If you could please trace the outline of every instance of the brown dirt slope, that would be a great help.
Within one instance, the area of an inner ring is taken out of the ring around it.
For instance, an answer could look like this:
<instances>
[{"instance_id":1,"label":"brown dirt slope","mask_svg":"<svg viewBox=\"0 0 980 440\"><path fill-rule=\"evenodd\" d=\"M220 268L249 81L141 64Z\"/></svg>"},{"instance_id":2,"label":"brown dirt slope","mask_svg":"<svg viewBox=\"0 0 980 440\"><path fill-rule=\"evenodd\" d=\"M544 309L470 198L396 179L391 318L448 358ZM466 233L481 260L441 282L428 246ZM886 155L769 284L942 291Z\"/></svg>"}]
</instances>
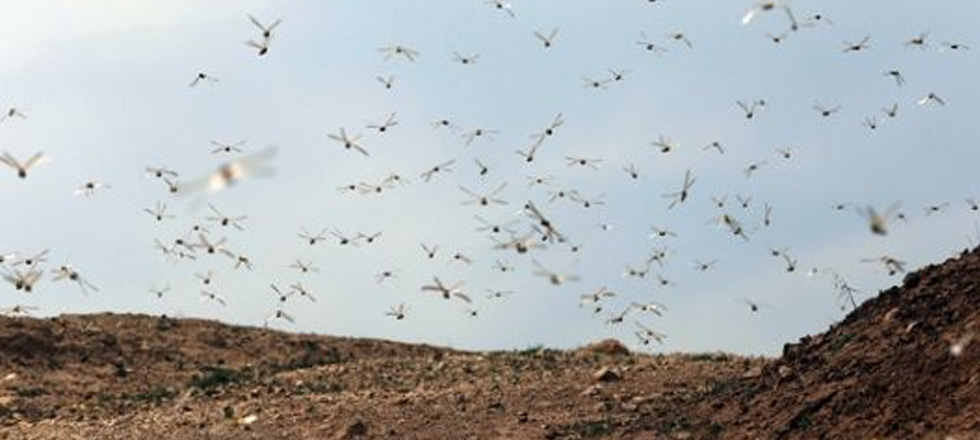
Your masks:
<instances>
[{"instance_id":1,"label":"brown dirt slope","mask_svg":"<svg viewBox=\"0 0 980 440\"><path fill-rule=\"evenodd\" d=\"M664 435L683 432L692 425L683 411L721 380L728 380L760 367L764 361L719 354L680 356L632 355L615 341L566 352L536 348L510 352L473 353L391 342L290 334L203 321L128 315L103 314L45 319L0 319L0 439L127 439L139 438L198 439L413 438L537 438L566 439L627 434L650 438L644 431L652 429Z\"/></svg>"},{"instance_id":2,"label":"brown dirt slope","mask_svg":"<svg viewBox=\"0 0 980 440\"><path fill-rule=\"evenodd\" d=\"M785 346L783 356L765 367L760 377L736 382L718 399L704 404L700 412L717 411L704 435L713 432L721 439L980 439L980 251L974 249L942 264L927 267L906 276L902 286L889 289L868 301L828 331Z\"/></svg>"},{"instance_id":3,"label":"brown dirt slope","mask_svg":"<svg viewBox=\"0 0 980 440\"><path fill-rule=\"evenodd\" d=\"M577 439L600 438L651 439L980 439L980 250L906 276L904 286L880 293L827 332L787 345L781 359L765 360L715 354L665 356L629 354L613 341L572 351L537 349L507 352L475 353L391 342L290 334L205 321L108 314L38 319L0 319L0 439L321 439Z\"/></svg>"}]
</instances>

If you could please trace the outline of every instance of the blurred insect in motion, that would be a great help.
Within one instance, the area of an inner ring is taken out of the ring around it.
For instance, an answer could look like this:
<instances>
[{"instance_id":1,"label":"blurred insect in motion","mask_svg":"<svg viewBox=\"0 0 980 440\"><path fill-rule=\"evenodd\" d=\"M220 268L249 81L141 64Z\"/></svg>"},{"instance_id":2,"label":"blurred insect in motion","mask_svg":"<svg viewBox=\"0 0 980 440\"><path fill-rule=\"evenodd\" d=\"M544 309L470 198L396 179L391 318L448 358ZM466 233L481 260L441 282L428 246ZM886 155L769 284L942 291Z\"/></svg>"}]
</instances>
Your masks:
<instances>
[{"instance_id":1,"label":"blurred insect in motion","mask_svg":"<svg viewBox=\"0 0 980 440\"><path fill-rule=\"evenodd\" d=\"M871 36L867 35L857 42L853 42L845 41L843 44L845 48L841 51L845 53L852 52L857 52L864 51L870 48L870 42Z\"/></svg>"},{"instance_id":2,"label":"blurred insect in motion","mask_svg":"<svg viewBox=\"0 0 980 440\"><path fill-rule=\"evenodd\" d=\"M389 90L393 88L395 81L395 75L390 75L386 77L376 76L376 80L386 89Z\"/></svg>"},{"instance_id":3,"label":"blurred insect in motion","mask_svg":"<svg viewBox=\"0 0 980 440\"><path fill-rule=\"evenodd\" d=\"M93 180L85 182L74 191L75 196L81 196L90 197L96 193L96 191L103 189L111 188L111 185L101 181L97 180Z\"/></svg>"},{"instance_id":4,"label":"blurred insect in motion","mask_svg":"<svg viewBox=\"0 0 980 440\"><path fill-rule=\"evenodd\" d=\"M465 65L472 65L476 64L480 57L480 54L474 54L469 56L465 56L457 52L454 52L453 57L453 61L460 64Z\"/></svg>"},{"instance_id":5,"label":"blurred insect in motion","mask_svg":"<svg viewBox=\"0 0 980 440\"><path fill-rule=\"evenodd\" d=\"M882 111L886 116L890 118L894 118L898 116L899 104L897 103L893 103L892 106L885 108L882 109Z\"/></svg>"},{"instance_id":6,"label":"blurred insect in motion","mask_svg":"<svg viewBox=\"0 0 980 440\"><path fill-rule=\"evenodd\" d=\"M542 32L538 31L534 31L534 35L536 39L540 41L545 49L551 48L555 43L559 30L558 28L554 28L546 34Z\"/></svg>"},{"instance_id":7,"label":"blurred insect in motion","mask_svg":"<svg viewBox=\"0 0 980 440\"><path fill-rule=\"evenodd\" d=\"M906 40L903 44L907 48L916 48L921 50L925 50L930 46L927 40L930 33L928 30Z\"/></svg>"},{"instance_id":8,"label":"blurred insect in motion","mask_svg":"<svg viewBox=\"0 0 980 440\"><path fill-rule=\"evenodd\" d=\"M28 317L32 316L32 312L39 310L39 308L35 306L19 305L9 306L11 307L0 308L0 316L11 318L15 318Z\"/></svg>"},{"instance_id":9,"label":"blurred insect in motion","mask_svg":"<svg viewBox=\"0 0 980 440\"><path fill-rule=\"evenodd\" d=\"M202 190L210 193L214 193L235 185L247 178L252 176L259 177L267 177L275 174L274 168L267 164L277 153L277 147L269 147L261 151L221 165L217 170L209 175L190 182L183 186L179 194L186 195Z\"/></svg>"},{"instance_id":10,"label":"blurred insect in motion","mask_svg":"<svg viewBox=\"0 0 980 440\"><path fill-rule=\"evenodd\" d=\"M419 55L419 52L413 49L400 45L392 45L382 48L378 48L377 51L384 53L384 60L390 60L391 58L399 56L404 58L409 61L414 62Z\"/></svg>"},{"instance_id":11,"label":"blurred insect in motion","mask_svg":"<svg viewBox=\"0 0 980 440\"><path fill-rule=\"evenodd\" d=\"M191 245L192 247L202 249L209 255L215 255L222 254L231 258L235 258L235 255L225 247L228 238L224 237L216 241L211 241L204 233L198 233L198 243Z\"/></svg>"},{"instance_id":12,"label":"blurred insect in motion","mask_svg":"<svg viewBox=\"0 0 980 440\"><path fill-rule=\"evenodd\" d=\"M8 107L0 116L0 123L1 123L8 119L16 118L23 119L27 119L27 115L20 109L13 107Z\"/></svg>"},{"instance_id":13,"label":"blurred insect in motion","mask_svg":"<svg viewBox=\"0 0 980 440\"><path fill-rule=\"evenodd\" d=\"M509 203L505 200L496 197L506 188L507 184L508 183L504 182L489 192L484 194L479 194L462 186L459 187L462 192L471 197L471 199L463 201L461 205L471 205L476 204L485 207L492 204L501 205L505 205Z\"/></svg>"},{"instance_id":14,"label":"blurred insect in motion","mask_svg":"<svg viewBox=\"0 0 980 440\"><path fill-rule=\"evenodd\" d=\"M162 179L166 177L170 177L177 178L179 174L175 171L170 169L165 166L159 167L147 166L145 168L145 172L144 176L147 178L153 178Z\"/></svg>"},{"instance_id":15,"label":"blurred insect in motion","mask_svg":"<svg viewBox=\"0 0 980 440\"><path fill-rule=\"evenodd\" d=\"M386 133L389 129L395 127L400 123L396 119L397 113L392 111L387 117L383 123L370 123L365 127L370 130L374 130L380 133Z\"/></svg>"},{"instance_id":16,"label":"blurred insect in motion","mask_svg":"<svg viewBox=\"0 0 980 440\"><path fill-rule=\"evenodd\" d=\"M788 6L788 2L780 0L761 0L744 15L741 22L743 26L748 24L756 17L760 14L776 10L782 10L786 15L790 23L790 29L795 31L799 28L799 24L796 19L792 11Z\"/></svg>"},{"instance_id":17,"label":"blurred insect in motion","mask_svg":"<svg viewBox=\"0 0 980 440\"><path fill-rule=\"evenodd\" d=\"M815 13L808 16L801 24L802 27L814 27L820 24L824 23L828 25L833 25L833 21L832 21L823 14L819 13Z\"/></svg>"},{"instance_id":18,"label":"blurred insect in motion","mask_svg":"<svg viewBox=\"0 0 980 440\"><path fill-rule=\"evenodd\" d=\"M19 161L8 152L4 152L2 156L0 156L0 164L6 165L16 171L19 178L26 179L28 175L28 171L39 165L50 161L50 158L44 155L43 152L39 152L32 156L26 161L22 163Z\"/></svg>"},{"instance_id":19,"label":"blurred insect in motion","mask_svg":"<svg viewBox=\"0 0 980 440\"><path fill-rule=\"evenodd\" d=\"M669 51L668 49L659 45L653 41L648 37L646 33L641 31L640 34L640 39L635 42L638 45L643 48L647 51L659 55L666 53Z\"/></svg>"},{"instance_id":20,"label":"blurred insect in motion","mask_svg":"<svg viewBox=\"0 0 980 440\"><path fill-rule=\"evenodd\" d=\"M323 228L319 233L315 234L308 232L305 228L301 228L301 232L297 235L311 246L315 245L320 242L326 240L327 228Z\"/></svg>"},{"instance_id":21,"label":"blurred insect in motion","mask_svg":"<svg viewBox=\"0 0 980 440\"><path fill-rule=\"evenodd\" d=\"M487 294L486 298L492 300L496 299L503 300L510 296L514 294L514 292L509 290L502 290L486 289Z\"/></svg>"},{"instance_id":22,"label":"blurred insect in motion","mask_svg":"<svg viewBox=\"0 0 980 440\"><path fill-rule=\"evenodd\" d=\"M301 283L294 283L289 286L291 295L297 295L301 297L307 298L311 302L316 302L315 296Z\"/></svg>"},{"instance_id":23,"label":"blurred insect in motion","mask_svg":"<svg viewBox=\"0 0 980 440\"><path fill-rule=\"evenodd\" d=\"M558 273L547 269L540 263L536 260L531 260L535 268L534 275L547 278L550 283L555 286L560 286L567 282L576 282L581 280L581 276L575 275Z\"/></svg>"},{"instance_id":24,"label":"blurred insect in motion","mask_svg":"<svg viewBox=\"0 0 980 440\"><path fill-rule=\"evenodd\" d=\"M35 254L26 256L10 263L11 266L15 267L24 266L30 268L32 268L48 261L47 256L50 250L49 249L45 249Z\"/></svg>"},{"instance_id":25,"label":"blurred insect in motion","mask_svg":"<svg viewBox=\"0 0 980 440\"><path fill-rule=\"evenodd\" d=\"M210 83L212 84L218 82L218 78L212 76L204 72L198 72L193 80L189 83L189 87L195 87L202 83Z\"/></svg>"},{"instance_id":26,"label":"blurred insect in motion","mask_svg":"<svg viewBox=\"0 0 980 440\"><path fill-rule=\"evenodd\" d=\"M686 201L689 196L690 189L691 189L696 181L696 177L693 176L691 170L687 170L682 188L676 192L664 194L663 197L673 199L669 205L669 209L673 208L677 205Z\"/></svg>"},{"instance_id":27,"label":"blurred insect in motion","mask_svg":"<svg viewBox=\"0 0 980 440\"><path fill-rule=\"evenodd\" d=\"M755 116L757 111L765 108L766 101L761 99L757 99L752 101L748 104L740 100L736 101L736 103L742 110L746 119L753 119Z\"/></svg>"},{"instance_id":28,"label":"blurred insect in motion","mask_svg":"<svg viewBox=\"0 0 980 440\"><path fill-rule=\"evenodd\" d=\"M869 206L865 208L858 208L857 212L864 217L868 222L870 231L877 235L887 235L889 222L894 218L900 206L897 202L891 205L884 211L880 213L873 207Z\"/></svg>"},{"instance_id":29,"label":"blurred insect in motion","mask_svg":"<svg viewBox=\"0 0 980 440\"><path fill-rule=\"evenodd\" d=\"M224 297L214 292L206 291L202 290L199 294L200 300L201 302L208 301L212 301L226 307L227 303Z\"/></svg>"},{"instance_id":30,"label":"blurred insect in motion","mask_svg":"<svg viewBox=\"0 0 980 440\"><path fill-rule=\"evenodd\" d=\"M558 113L553 119L551 123L544 129L539 132L532 134L531 137L534 140L535 144L539 144L543 142L548 138L554 135L557 129L562 126L565 122L562 113Z\"/></svg>"},{"instance_id":31,"label":"blurred insect in motion","mask_svg":"<svg viewBox=\"0 0 980 440\"><path fill-rule=\"evenodd\" d=\"M945 106L946 104L945 100L934 93L930 92L924 97L917 101L918 105L923 106L928 104L933 103L937 104L941 106Z\"/></svg>"},{"instance_id":32,"label":"blurred insect in motion","mask_svg":"<svg viewBox=\"0 0 980 440\"><path fill-rule=\"evenodd\" d=\"M837 105L832 107L827 107L822 105L818 103L812 107L816 111L820 114L821 117L827 118L837 113L841 110L841 106Z\"/></svg>"},{"instance_id":33,"label":"blurred insect in motion","mask_svg":"<svg viewBox=\"0 0 980 440\"><path fill-rule=\"evenodd\" d=\"M834 272L832 272L834 279L834 286L838 293L837 299L841 304L841 309L843 310L845 306L843 305L845 301L849 302L853 309L857 309L855 294L861 292L849 284L845 278Z\"/></svg>"},{"instance_id":34,"label":"blurred insect in motion","mask_svg":"<svg viewBox=\"0 0 980 440\"><path fill-rule=\"evenodd\" d=\"M478 138L487 140L492 141L499 132L497 130L482 128L476 128L461 134L462 138L465 139L465 145L469 146Z\"/></svg>"},{"instance_id":35,"label":"blurred insect in motion","mask_svg":"<svg viewBox=\"0 0 980 440\"><path fill-rule=\"evenodd\" d=\"M268 39L273 37L272 33L281 23L281 19L276 20L267 26L260 22L257 18L250 14L247 14L248 19L258 28L262 31L262 37Z\"/></svg>"},{"instance_id":36,"label":"blurred insect in motion","mask_svg":"<svg viewBox=\"0 0 980 440\"><path fill-rule=\"evenodd\" d=\"M283 320L289 323L295 323L295 319L281 308L278 308L266 318L264 326L267 327L274 321L279 320Z\"/></svg>"},{"instance_id":37,"label":"blurred insect in motion","mask_svg":"<svg viewBox=\"0 0 980 440\"><path fill-rule=\"evenodd\" d=\"M741 222L734 217L726 213L724 213L718 217L716 221L718 225L726 227L732 234L740 237L745 241L750 240Z\"/></svg>"},{"instance_id":38,"label":"blurred insect in motion","mask_svg":"<svg viewBox=\"0 0 980 440\"><path fill-rule=\"evenodd\" d=\"M489 172L490 170L488 166L478 159L474 159L474 162L477 167L478 171L478 175L481 177L486 176Z\"/></svg>"},{"instance_id":39,"label":"blurred insect in motion","mask_svg":"<svg viewBox=\"0 0 980 440\"><path fill-rule=\"evenodd\" d=\"M390 270L385 270L375 275L375 279L376 283L380 284L387 280L397 277L399 270L394 270L388 269Z\"/></svg>"},{"instance_id":40,"label":"blurred insect in motion","mask_svg":"<svg viewBox=\"0 0 980 440\"><path fill-rule=\"evenodd\" d=\"M493 7L498 10L505 12L512 18L516 18L516 15L511 4L504 2L501 0L485 0L485 3Z\"/></svg>"},{"instance_id":41,"label":"blurred insect in motion","mask_svg":"<svg viewBox=\"0 0 980 440\"><path fill-rule=\"evenodd\" d=\"M489 232L493 234L499 234L505 232L512 235L516 233L512 226L519 222L518 219L503 223L496 223L490 222L478 215L474 217L482 226L476 229L477 232Z\"/></svg>"},{"instance_id":42,"label":"blurred insect in motion","mask_svg":"<svg viewBox=\"0 0 980 440\"><path fill-rule=\"evenodd\" d=\"M150 215L158 222L160 222L166 219L171 219L175 218L175 215L167 213L167 204L159 202L157 202L155 208L145 208L143 211Z\"/></svg>"},{"instance_id":43,"label":"blurred insect in motion","mask_svg":"<svg viewBox=\"0 0 980 440\"><path fill-rule=\"evenodd\" d=\"M421 287L422 291L439 293L444 299L449 300L455 297L460 299L468 303L472 302L470 298L462 292L461 289L465 282L460 281L447 286L437 277L433 277L433 284L429 285L425 285Z\"/></svg>"},{"instance_id":44,"label":"blurred insect in motion","mask_svg":"<svg viewBox=\"0 0 980 440\"><path fill-rule=\"evenodd\" d=\"M867 263L878 263L884 266L889 276L892 276L906 272L906 263L893 257L886 255L884 255L879 257L862 259L861 261Z\"/></svg>"},{"instance_id":45,"label":"blurred insect in motion","mask_svg":"<svg viewBox=\"0 0 980 440\"><path fill-rule=\"evenodd\" d=\"M944 41L941 45L940 51L943 52L949 50L954 51L965 50L969 50L970 46L960 42Z\"/></svg>"},{"instance_id":46,"label":"blurred insect in motion","mask_svg":"<svg viewBox=\"0 0 980 440\"><path fill-rule=\"evenodd\" d=\"M867 118L866 116L862 122L862 125L867 128L874 131L878 128L878 122L876 117L874 116L868 116Z\"/></svg>"},{"instance_id":47,"label":"blurred insect in motion","mask_svg":"<svg viewBox=\"0 0 980 440\"><path fill-rule=\"evenodd\" d=\"M657 316L663 316L667 309L667 307L659 303L653 302L643 303L635 302L631 302L630 307L639 311L653 314Z\"/></svg>"},{"instance_id":48,"label":"blurred insect in motion","mask_svg":"<svg viewBox=\"0 0 980 440\"><path fill-rule=\"evenodd\" d=\"M694 260L694 270L702 272L706 272L714 268L718 260L713 260L705 262L698 260Z\"/></svg>"},{"instance_id":49,"label":"blurred insect in motion","mask_svg":"<svg viewBox=\"0 0 980 440\"><path fill-rule=\"evenodd\" d=\"M530 201L529 201L524 204L523 212L534 220L543 230L544 241L552 241L565 242L565 237L557 229L551 221Z\"/></svg>"},{"instance_id":50,"label":"blurred insect in motion","mask_svg":"<svg viewBox=\"0 0 980 440\"><path fill-rule=\"evenodd\" d=\"M624 168L623 166L623 171L627 173L630 177L630 178L635 180L640 177L640 172L638 167L635 163L629 162Z\"/></svg>"},{"instance_id":51,"label":"blurred insect in motion","mask_svg":"<svg viewBox=\"0 0 980 440\"><path fill-rule=\"evenodd\" d=\"M891 77L895 82L897 86L901 86L905 85L906 81L902 73L898 70L888 70L882 74L887 77Z\"/></svg>"},{"instance_id":52,"label":"blurred insect in motion","mask_svg":"<svg viewBox=\"0 0 980 440\"><path fill-rule=\"evenodd\" d=\"M667 40L672 40L677 42L681 42L689 48L693 48L693 44L689 38L687 37L685 33L681 32L673 32L666 35Z\"/></svg>"},{"instance_id":53,"label":"blurred insect in motion","mask_svg":"<svg viewBox=\"0 0 980 440\"><path fill-rule=\"evenodd\" d=\"M211 154L219 154L244 153L244 151L241 147L246 144L246 141L240 141L233 143L228 144L212 140L211 139L210 144L215 147L211 150ZM176 178L176 175L172 176Z\"/></svg>"},{"instance_id":54,"label":"blurred insect in motion","mask_svg":"<svg viewBox=\"0 0 980 440\"><path fill-rule=\"evenodd\" d=\"M349 245L354 246L358 246L357 240L353 237L348 236L343 233L335 228L329 233L337 239L338 245L343 246L347 246Z\"/></svg>"},{"instance_id":55,"label":"blurred insect in motion","mask_svg":"<svg viewBox=\"0 0 980 440\"><path fill-rule=\"evenodd\" d=\"M434 259L436 256L440 247L437 245L429 246L424 243L419 243L422 249L428 259Z\"/></svg>"},{"instance_id":56,"label":"blurred insect in motion","mask_svg":"<svg viewBox=\"0 0 980 440\"><path fill-rule=\"evenodd\" d=\"M14 269L12 270L4 268L3 279L14 286L15 290L27 293L33 292L36 284L41 280L43 273L34 265L27 266L27 271L23 272L19 269Z\"/></svg>"},{"instance_id":57,"label":"blurred insect in motion","mask_svg":"<svg viewBox=\"0 0 980 440\"><path fill-rule=\"evenodd\" d=\"M91 283L76 270L67 264L63 264L51 272L55 275L52 279L52 282L67 280L75 283L83 293L87 295L90 290L98 292L98 288Z\"/></svg>"},{"instance_id":58,"label":"blurred insect in motion","mask_svg":"<svg viewBox=\"0 0 980 440\"><path fill-rule=\"evenodd\" d=\"M257 56L263 56L268 53L270 40L269 38L263 38L258 41L252 39L245 41L244 44L257 50Z\"/></svg>"},{"instance_id":59,"label":"blurred insect in motion","mask_svg":"<svg viewBox=\"0 0 980 440\"><path fill-rule=\"evenodd\" d=\"M610 79L597 80L590 77L582 77L583 86L584 88L601 89L606 89L610 83L614 80Z\"/></svg>"},{"instance_id":60,"label":"blurred insect in motion","mask_svg":"<svg viewBox=\"0 0 980 440\"><path fill-rule=\"evenodd\" d=\"M209 203L207 205L209 209L213 214L213 215L205 217L205 221L213 222L218 224L223 227L231 226L240 231L244 231L244 227L241 222L249 218L245 215L239 216L228 216L222 213L213 204Z\"/></svg>"},{"instance_id":61,"label":"blurred insect in motion","mask_svg":"<svg viewBox=\"0 0 980 440\"><path fill-rule=\"evenodd\" d=\"M743 298L742 302L747 305L752 313L756 313L760 311L760 309L769 307L768 305L761 303L755 301L749 298Z\"/></svg>"},{"instance_id":62,"label":"blurred insect in motion","mask_svg":"<svg viewBox=\"0 0 980 440\"><path fill-rule=\"evenodd\" d=\"M599 166L603 161L603 159L597 158L590 158L578 157L566 156L567 166L571 167L576 166L582 167L586 167L590 168L594 170L598 170Z\"/></svg>"},{"instance_id":63,"label":"blurred insect in motion","mask_svg":"<svg viewBox=\"0 0 980 440\"><path fill-rule=\"evenodd\" d=\"M764 166L769 162L765 161L759 161L751 163L743 168L743 173L746 178L750 178L753 174Z\"/></svg>"},{"instance_id":64,"label":"blurred insect in motion","mask_svg":"<svg viewBox=\"0 0 980 440\"><path fill-rule=\"evenodd\" d=\"M714 149L715 150L720 154L725 154L725 149L723 145L719 142L718 141L714 141L708 144L706 144L703 148L702 146L702 151L706 151Z\"/></svg>"},{"instance_id":65,"label":"blurred insect in motion","mask_svg":"<svg viewBox=\"0 0 980 440\"><path fill-rule=\"evenodd\" d=\"M386 316L394 318L396 320L402 320L405 318L407 311L407 306L403 303L398 304L398 305L390 307L389 311L386 314Z\"/></svg>"},{"instance_id":66,"label":"blurred insect in motion","mask_svg":"<svg viewBox=\"0 0 980 440\"><path fill-rule=\"evenodd\" d=\"M639 322L635 321L634 323L638 328L638 330L634 332L642 345L650 345L653 341L659 344L663 344L668 335L653 330Z\"/></svg>"},{"instance_id":67,"label":"blurred insect in motion","mask_svg":"<svg viewBox=\"0 0 980 440\"><path fill-rule=\"evenodd\" d=\"M935 214L943 213L949 206L949 203L942 203L935 205L929 205L924 208L925 215L928 216Z\"/></svg>"},{"instance_id":68,"label":"blurred insect in motion","mask_svg":"<svg viewBox=\"0 0 980 440\"><path fill-rule=\"evenodd\" d=\"M455 163L455 160L449 160L436 165L421 174L420 177L427 183L437 174L445 172L452 172L451 166Z\"/></svg>"},{"instance_id":69,"label":"blurred insect in motion","mask_svg":"<svg viewBox=\"0 0 980 440\"><path fill-rule=\"evenodd\" d=\"M777 44L781 43L785 41L789 38L790 31L785 31L777 34L769 33L765 33L765 37L774 43Z\"/></svg>"}]
</instances>

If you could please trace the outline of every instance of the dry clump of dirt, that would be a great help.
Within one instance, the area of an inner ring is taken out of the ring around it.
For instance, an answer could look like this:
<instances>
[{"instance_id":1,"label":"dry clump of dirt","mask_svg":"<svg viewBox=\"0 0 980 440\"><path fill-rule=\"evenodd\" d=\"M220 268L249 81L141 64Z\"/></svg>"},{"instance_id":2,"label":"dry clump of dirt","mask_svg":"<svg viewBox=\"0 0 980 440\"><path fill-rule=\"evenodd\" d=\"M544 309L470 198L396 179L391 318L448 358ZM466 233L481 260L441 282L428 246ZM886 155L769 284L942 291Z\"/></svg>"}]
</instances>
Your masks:
<instances>
[{"instance_id":1,"label":"dry clump of dirt","mask_svg":"<svg viewBox=\"0 0 980 440\"><path fill-rule=\"evenodd\" d=\"M600 438L651 439L973 439L980 429L980 253L976 251L906 276L904 285L883 292L826 332L786 345L782 358L767 360L721 354L649 355L631 353L617 341L605 340L570 352L537 348L505 352L467 352L393 342L291 334L197 320L107 314L38 319L0 319L0 439L130 439L134 438L211 439L444 439L577 439Z\"/></svg>"}]
</instances>

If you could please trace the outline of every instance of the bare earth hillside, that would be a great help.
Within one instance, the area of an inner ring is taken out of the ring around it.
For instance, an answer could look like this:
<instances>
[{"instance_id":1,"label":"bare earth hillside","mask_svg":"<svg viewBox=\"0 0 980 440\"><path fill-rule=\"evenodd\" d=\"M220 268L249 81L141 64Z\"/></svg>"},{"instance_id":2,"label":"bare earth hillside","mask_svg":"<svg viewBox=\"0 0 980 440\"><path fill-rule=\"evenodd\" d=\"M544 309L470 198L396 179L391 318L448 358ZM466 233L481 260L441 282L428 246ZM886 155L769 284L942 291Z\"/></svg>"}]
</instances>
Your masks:
<instances>
[{"instance_id":1,"label":"bare earth hillside","mask_svg":"<svg viewBox=\"0 0 980 440\"><path fill-rule=\"evenodd\" d=\"M728 355L634 355L612 340L573 351L533 350L479 353L381 341L291 334L197 320L129 315L68 315L50 319L0 318L0 439L283 439L328 438L468 439L691 438L754 439L980 439L980 341L970 341L980 329L980 253L974 251L907 276L902 287L884 291L828 331L786 346L781 359L751 359Z\"/></svg>"}]
</instances>

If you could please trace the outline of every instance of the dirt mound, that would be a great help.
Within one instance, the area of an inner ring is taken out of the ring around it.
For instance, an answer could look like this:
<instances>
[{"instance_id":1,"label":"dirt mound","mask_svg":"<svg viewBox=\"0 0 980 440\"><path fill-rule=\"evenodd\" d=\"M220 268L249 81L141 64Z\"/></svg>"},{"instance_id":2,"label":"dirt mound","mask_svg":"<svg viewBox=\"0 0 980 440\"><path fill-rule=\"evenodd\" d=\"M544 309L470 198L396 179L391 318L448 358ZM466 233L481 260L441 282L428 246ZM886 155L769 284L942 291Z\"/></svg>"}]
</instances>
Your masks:
<instances>
[{"instance_id":1,"label":"dirt mound","mask_svg":"<svg viewBox=\"0 0 980 440\"><path fill-rule=\"evenodd\" d=\"M973 250L937 266L930 266L906 276L902 286L889 289L863 304L843 321L822 334L802 338L798 343L785 345L783 357L766 366L758 377L737 381L723 395L708 404L701 412L718 411L704 432L723 439L846 439L947 439L980 438L980 259L980 252Z\"/></svg>"}]
</instances>

